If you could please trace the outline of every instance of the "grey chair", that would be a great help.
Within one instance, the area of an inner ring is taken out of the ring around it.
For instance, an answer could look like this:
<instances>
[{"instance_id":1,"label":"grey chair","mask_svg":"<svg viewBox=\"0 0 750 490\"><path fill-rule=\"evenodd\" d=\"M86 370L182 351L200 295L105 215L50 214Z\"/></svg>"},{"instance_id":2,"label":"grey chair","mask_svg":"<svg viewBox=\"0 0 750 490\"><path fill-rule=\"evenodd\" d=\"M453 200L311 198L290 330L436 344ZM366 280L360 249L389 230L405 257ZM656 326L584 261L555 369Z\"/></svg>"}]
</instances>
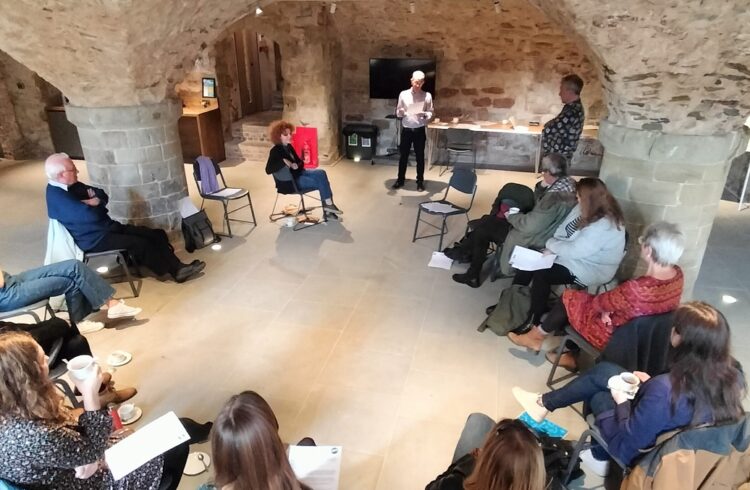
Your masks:
<instances>
[{"instance_id":1,"label":"grey chair","mask_svg":"<svg viewBox=\"0 0 750 490\"><path fill-rule=\"evenodd\" d=\"M443 175L451 165L455 166L459 158L463 155L472 155L472 167L476 170L476 164L475 133L469 130L463 129L450 129L444 132L446 140L444 149L447 153L447 157L440 169L439 175Z\"/></svg>"},{"instance_id":2,"label":"grey chair","mask_svg":"<svg viewBox=\"0 0 750 490\"><path fill-rule=\"evenodd\" d=\"M276 209L280 195L295 195L299 197L297 216L301 214L308 218L308 212L319 207L317 206L308 208L305 203L305 196L320 201L320 199L314 196L308 194L319 191L315 188L299 188L293 176L289 167L285 166L272 174L275 184L277 192L273 207L269 219L272 223L289 216L282 211L277 212ZM327 214L323 211L322 219L313 224L309 224L309 221L295 224L293 231L308 228L328 221ZM322 210L322 202L320 207Z\"/></svg>"},{"instance_id":3,"label":"grey chair","mask_svg":"<svg viewBox=\"0 0 750 490\"><path fill-rule=\"evenodd\" d=\"M468 212L472 207L477 187L476 182L477 178L475 173L470 170L458 168L453 171L443 198L437 201L426 201L419 204L418 213L415 225L412 242L420 239L439 236L439 243L438 250L442 250L443 239L448 229L446 223L447 217L462 214L466 217L468 223ZM467 207L463 207L457 206L447 199L450 189L453 189L464 194L470 195L470 200ZM440 231L438 233L417 237L420 221ZM438 226L421 218L423 212L427 214L442 217L442 224ZM452 210L442 211L437 211L429 209L431 204L442 204L451 206Z\"/></svg>"},{"instance_id":4,"label":"grey chair","mask_svg":"<svg viewBox=\"0 0 750 490\"><path fill-rule=\"evenodd\" d=\"M585 353L595 359L602 353L592 345L571 326L567 325L565 328L565 333L561 342L556 351L556 357L548 376L546 384L551 389L556 389L554 385L578 375L575 373L568 373L555 379L555 374L558 369L561 355L565 352L567 342L573 342Z\"/></svg>"},{"instance_id":5,"label":"grey chair","mask_svg":"<svg viewBox=\"0 0 750 490\"><path fill-rule=\"evenodd\" d=\"M48 314L52 317L54 317L54 311L51 306L48 299L45 299L18 309L0 313L0 320L3 320L16 317L31 316L35 323L39 323L42 319L46 319ZM35 310L39 310L40 309L44 309L44 316L41 320Z\"/></svg>"},{"instance_id":6,"label":"grey chair","mask_svg":"<svg viewBox=\"0 0 750 490\"><path fill-rule=\"evenodd\" d=\"M141 276L139 267L135 260L131 256L127 249L115 249L99 252L84 252L83 263L91 267L90 262L98 258L104 258L109 257L113 258L117 266L122 269L122 274L110 276L104 276L108 279L115 280L123 276L129 284L134 297L138 297L142 286L142 280L134 280L133 275L130 269L131 264L135 268L137 275ZM91 268L97 270L96 266Z\"/></svg>"},{"instance_id":7,"label":"grey chair","mask_svg":"<svg viewBox=\"0 0 750 490\"><path fill-rule=\"evenodd\" d=\"M193 174L199 193L202 198L201 208L202 210L206 200L218 201L222 203L224 211L224 223L228 233L217 233L217 234L229 237L233 236L230 223L232 221L257 225L251 198L248 190L243 188L236 188L228 187L222 172L218 164L208 157L200 156L193 162ZM220 181L223 187L213 192L209 193L203 192L203 186L201 180L200 165L197 161L202 158L209 159L213 166L215 174ZM235 218L230 218L230 215L249 206L252 217L252 221ZM229 210L229 202L246 198L248 203L231 210Z\"/></svg>"},{"instance_id":8,"label":"grey chair","mask_svg":"<svg viewBox=\"0 0 750 490\"><path fill-rule=\"evenodd\" d=\"M623 471L627 471L627 466L609 453L608 446L595 424L595 417L592 415L587 415L586 420L588 427L582 434L575 446L566 472L561 482L566 488L575 467L579 459L580 452L588 447L587 441L591 439L595 440L608 454L611 460L615 462Z\"/></svg>"}]
</instances>

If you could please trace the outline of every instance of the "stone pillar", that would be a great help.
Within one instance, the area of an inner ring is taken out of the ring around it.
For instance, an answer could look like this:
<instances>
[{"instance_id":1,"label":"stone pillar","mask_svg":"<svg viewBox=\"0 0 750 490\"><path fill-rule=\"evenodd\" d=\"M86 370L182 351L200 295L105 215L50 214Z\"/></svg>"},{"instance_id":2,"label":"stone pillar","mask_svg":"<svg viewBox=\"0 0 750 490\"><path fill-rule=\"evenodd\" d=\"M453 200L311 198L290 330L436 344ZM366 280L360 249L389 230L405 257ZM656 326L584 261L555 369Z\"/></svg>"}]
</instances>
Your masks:
<instances>
[{"instance_id":1,"label":"stone pillar","mask_svg":"<svg viewBox=\"0 0 750 490\"><path fill-rule=\"evenodd\" d=\"M281 42L282 70L284 74L284 85L283 89L284 105L283 117L295 124L317 127L318 139L319 160L324 164L337 160L339 156L339 143L341 139L341 49L327 13L322 11L316 6L312 6L310 15L298 16L289 34L290 38Z\"/></svg>"},{"instance_id":2,"label":"stone pillar","mask_svg":"<svg viewBox=\"0 0 750 490\"><path fill-rule=\"evenodd\" d=\"M639 253L637 238L646 225L663 219L678 224L686 237L686 249L680 262L685 275L684 299L691 298L694 284L698 274L731 161L746 145L746 137L742 131L710 136L667 134L662 132L628 128L603 121L599 130L599 138L605 150L600 175L623 208L630 237L628 255L621 270L625 277L644 272L636 269Z\"/></svg>"},{"instance_id":3,"label":"stone pillar","mask_svg":"<svg viewBox=\"0 0 750 490\"><path fill-rule=\"evenodd\" d=\"M68 119L77 126L92 185L103 188L110 197L108 208L113 219L130 224L164 228L173 239L177 237L180 229L179 199L188 195L177 123L182 111L179 102L168 100L157 104L121 107L82 107L68 106L66 110Z\"/></svg>"}]
</instances>

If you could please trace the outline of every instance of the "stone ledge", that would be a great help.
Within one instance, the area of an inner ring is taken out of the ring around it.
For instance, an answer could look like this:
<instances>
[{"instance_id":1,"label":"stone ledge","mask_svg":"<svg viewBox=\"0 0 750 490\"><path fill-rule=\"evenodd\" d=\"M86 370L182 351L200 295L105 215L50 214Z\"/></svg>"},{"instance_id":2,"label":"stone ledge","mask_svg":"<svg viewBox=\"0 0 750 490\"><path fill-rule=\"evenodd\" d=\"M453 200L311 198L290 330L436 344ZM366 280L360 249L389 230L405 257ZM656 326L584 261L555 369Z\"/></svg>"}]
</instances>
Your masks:
<instances>
[{"instance_id":1,"label":"stone ledge","mask_svg":"<svg viewBox=\"0 0 750 490\"><path fill-rule=\"evenodd\" d=\"M740 130L720 135L697 135L669 134L658 131L651 131L626 127L604 120L600 123L599 138L607 153L634 159L671 163L677 163L693 165L710 165L722 163L734 156L742 144L746 145L747 138Z\"/></svg>"}]
</instances>

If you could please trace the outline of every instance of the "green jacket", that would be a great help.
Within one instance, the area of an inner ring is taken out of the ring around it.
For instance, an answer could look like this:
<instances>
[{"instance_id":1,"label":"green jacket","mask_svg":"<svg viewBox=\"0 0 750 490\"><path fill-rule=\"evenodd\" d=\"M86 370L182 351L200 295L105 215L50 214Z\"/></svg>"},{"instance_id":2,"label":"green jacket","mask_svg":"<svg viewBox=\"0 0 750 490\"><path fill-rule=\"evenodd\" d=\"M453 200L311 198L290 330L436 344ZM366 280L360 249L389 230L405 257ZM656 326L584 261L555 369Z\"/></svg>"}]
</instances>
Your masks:
<instances>
[{"instance_id":1,"label":"green jacket","mask_svg":"<svg viewBox=\"0 0 750 490\"><path fill-rule=\"evenodd\" d=\"M546 192L531 212L509 215L507 219L512 227L502 247L500 258L500 265L502 274L508 276L515 274L515 270L509 264L510 255L516 245L529 248L540 249L544 247L547 240L552 237L558 226L576 204L576 197L574 193L564 192Z\"/></svg>"}]
</instances>

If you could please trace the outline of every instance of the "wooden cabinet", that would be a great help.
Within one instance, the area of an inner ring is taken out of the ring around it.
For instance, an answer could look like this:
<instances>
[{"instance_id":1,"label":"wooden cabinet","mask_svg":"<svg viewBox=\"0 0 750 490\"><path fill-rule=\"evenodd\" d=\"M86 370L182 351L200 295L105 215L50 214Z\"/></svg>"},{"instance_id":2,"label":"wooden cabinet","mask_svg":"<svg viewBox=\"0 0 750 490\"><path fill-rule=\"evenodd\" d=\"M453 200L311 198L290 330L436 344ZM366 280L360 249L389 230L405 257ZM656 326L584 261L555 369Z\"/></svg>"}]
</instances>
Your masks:
<instances>
[{"instance_id":1,"label":"wooden cabinet","mask_svg":"<svg viewBox=\"0 0 750 490\"><path fill-rule=\"evenodd\" d=\"M183 108L183 116L179 119L178 126L181 142L184 162L192 162L200 155L208 156L218 163L226 159L221 117L220 111L218 107L204 109L200 108Z\"/></svg>"}]
</instances>

